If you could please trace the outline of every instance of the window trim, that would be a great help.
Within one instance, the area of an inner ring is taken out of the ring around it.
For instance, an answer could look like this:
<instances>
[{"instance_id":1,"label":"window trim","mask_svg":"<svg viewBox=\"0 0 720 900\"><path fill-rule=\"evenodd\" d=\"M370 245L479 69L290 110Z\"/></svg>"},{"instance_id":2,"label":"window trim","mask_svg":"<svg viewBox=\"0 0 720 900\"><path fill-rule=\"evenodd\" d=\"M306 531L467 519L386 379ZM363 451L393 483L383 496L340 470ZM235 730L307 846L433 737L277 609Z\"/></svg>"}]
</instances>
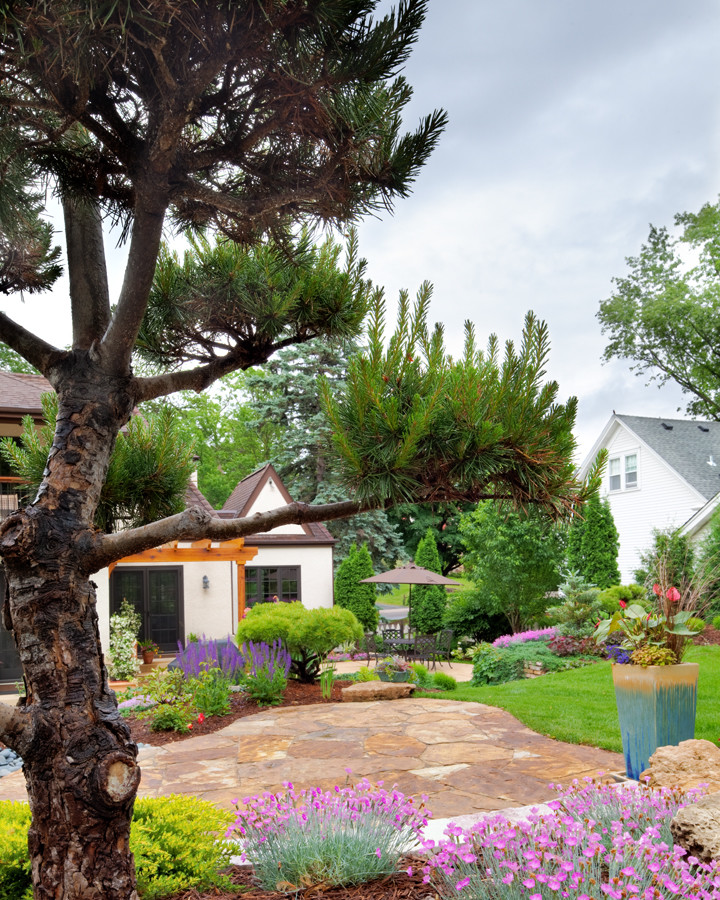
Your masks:
<instances>
[{"instance_id":1,"label":"window trim","mask_svg":"<svg viewBox=\"0 0 720 900\"><path fill-rule=\"evenodd\" d=\"M640 489L640 453L639 448L612 454L614 455L608 457L608 493L613 494L636 491ZM627 461L630 457L635 457L635 466L633 470L628 470ZM627 476L629 472L634 473L636 482L628 484ZM612 473L611 468L613 463L617 463L617 472ZM613 479L619 479L619 486L613 488Z\"/></svg>"}]
</instances>

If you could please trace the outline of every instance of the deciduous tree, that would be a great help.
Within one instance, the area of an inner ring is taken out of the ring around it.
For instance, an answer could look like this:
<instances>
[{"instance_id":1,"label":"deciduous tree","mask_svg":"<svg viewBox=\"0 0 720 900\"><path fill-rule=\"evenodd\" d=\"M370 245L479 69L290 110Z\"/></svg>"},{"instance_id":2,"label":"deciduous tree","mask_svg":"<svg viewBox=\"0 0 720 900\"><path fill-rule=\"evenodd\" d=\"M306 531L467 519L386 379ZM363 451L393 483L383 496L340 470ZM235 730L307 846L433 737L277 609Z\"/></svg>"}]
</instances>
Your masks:
<instances>
[{"instance_id":1,"label":"deciduous tree","mask_svg":"<svg viewBox=\"0 0 720 900\"><path fill-rule=\"evenodd\" d=\"M715 419L720 419L720 289L720 204L706 204L697 214L683 213L674 217L678 232L673 235L665 228L651 227L647 243L643 245L638 256L626 258L630 273L614 280L615 289L612 295L601 303L598 315L603 331L610 338L603 355L608 360L614 357L633 361L631 369L661 383L674 380L689 397L687 410L691 415Z\"/></svg>"}]
</instances>

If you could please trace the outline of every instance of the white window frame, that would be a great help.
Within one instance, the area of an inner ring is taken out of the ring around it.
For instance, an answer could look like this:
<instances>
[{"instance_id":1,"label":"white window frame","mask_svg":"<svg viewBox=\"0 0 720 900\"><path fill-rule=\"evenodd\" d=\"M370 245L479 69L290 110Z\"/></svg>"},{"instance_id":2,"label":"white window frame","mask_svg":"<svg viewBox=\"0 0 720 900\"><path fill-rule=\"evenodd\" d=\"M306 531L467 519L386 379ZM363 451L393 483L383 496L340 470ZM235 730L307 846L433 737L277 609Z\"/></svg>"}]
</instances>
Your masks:
<instances>
[{"instance_id":1,"label":"white window frame","mask_svg":"<svg viewBox=\"0 0 720 900\"><path fill-rule=\"evenodd\" d=\"M626 451L612 455L608 460L608 492L614 494L626 491L639 490L639 449ZM628 461L635 459L633 468L628 466ZM613 485L614 479L616 486Z\"/></svg>"}]
</instances>

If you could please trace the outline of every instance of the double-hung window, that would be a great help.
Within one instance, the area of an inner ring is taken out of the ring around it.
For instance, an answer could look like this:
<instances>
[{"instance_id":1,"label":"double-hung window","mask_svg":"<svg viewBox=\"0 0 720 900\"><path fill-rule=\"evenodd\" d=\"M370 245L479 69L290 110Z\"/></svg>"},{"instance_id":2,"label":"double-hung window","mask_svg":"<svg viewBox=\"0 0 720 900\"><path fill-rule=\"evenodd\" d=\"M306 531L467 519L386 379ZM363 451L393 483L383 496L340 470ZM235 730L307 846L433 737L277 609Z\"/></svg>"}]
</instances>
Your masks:
<instances>
[{"instance_id":1,"label":"double-hung window","mask_svg":"<svg viewBox=\"0 0 720 900\"><path fill-rule=\"evenodd\" d=\"M608 464L609 488L611 492L619 491L625 489L634 489L638 487L638 454L635 452L609 458Z\"/></svg>"}]
</instances>

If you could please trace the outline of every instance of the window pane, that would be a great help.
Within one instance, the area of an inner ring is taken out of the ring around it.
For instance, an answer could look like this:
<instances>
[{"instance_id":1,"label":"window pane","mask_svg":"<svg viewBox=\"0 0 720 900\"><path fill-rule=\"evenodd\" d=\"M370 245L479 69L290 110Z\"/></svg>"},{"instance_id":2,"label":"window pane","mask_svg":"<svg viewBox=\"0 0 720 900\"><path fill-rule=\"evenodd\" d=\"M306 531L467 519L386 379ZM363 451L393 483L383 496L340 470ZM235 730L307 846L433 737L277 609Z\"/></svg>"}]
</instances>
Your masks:
<instances>
[{"instance_id":1,"label":"window pane","mask_svg":"<svg viewBox=\"0 0 720 900\"><path fill-rule=\"evenodd\" d=\"M609 472L610 476L616 475L620 475L620 458L611 458L609 461Z\"/></svg>"},{"instance_id":2,"label":"window pane","mask_svg":"<svg viewBox=\"0 0 720 900\"><path fill-rule=\"evenodd\" d=\"M278 578L278 568L262 569L262 592L261 599L267 602L273 601L275 597L279 595Z\"/></svg>"},{"instance_id":3,"label":"window pane","mask_svg":"<svg viewBox=\"0 0 720 900\"><path fill-rule=\"evenodd\" d=\"M285 570L281 585L281 592L280 599L287 602L298 600L298 582L297 575L293 573L293 570Z\"/></svg>"},{"instance_id":4,"label":"window pane","mask_svg":"<svg viewBox=\"0 0 720 900\"><path fill-rule=\"evenodd\" d=\"M618 474L611 474L609 480L609 487L611 491L615 491L620 490L621 486L621 476Z\"/></svg>"},{"instance_id":5,"label":"window pane","mask_svg":"<svg viewBox=\"0 0 720 900\"><path fill-rule=\"evenodd\" d=\"M636 487L638 482L637 475L637 454L632 454L625 457L625 481L626 487Z\"/></svg>"}]
</instances>

